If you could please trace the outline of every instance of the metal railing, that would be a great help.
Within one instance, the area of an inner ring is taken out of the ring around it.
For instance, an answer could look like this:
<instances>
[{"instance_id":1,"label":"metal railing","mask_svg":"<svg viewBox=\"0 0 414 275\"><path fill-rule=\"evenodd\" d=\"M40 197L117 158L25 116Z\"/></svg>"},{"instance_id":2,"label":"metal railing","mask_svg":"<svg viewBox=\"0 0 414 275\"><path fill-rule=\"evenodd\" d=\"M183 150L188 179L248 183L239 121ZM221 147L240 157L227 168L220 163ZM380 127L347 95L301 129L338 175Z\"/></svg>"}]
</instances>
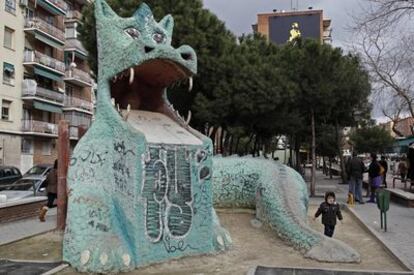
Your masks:
<instances>
[{"instance_id":1,"label":"metal railing","mask_svg":"<svg viewBox=\"0 0 414 275\"><path fill-rule=\"evenodd\" d=\"M52 101L62 104L64 101L64 94L62 93L38 86L35 80L29 79L24 79L23 82L22 97L28 96L33 97L37 97Z\"/></svg>"},{"instance_id":2,"label":"metal railing","mask_svg":"<svg viewBox=\"0 0 414 275\"><path fill-rule=\"evenodd\" d=\"M46 122L42 121L30 120L22 120L22 131L25 132L32 132L37 133L50 134L57 135L58 133L58 125L56 124Z\"/></svg>"},{"instance_id":3,"label":"metal railing","mask_svg":"<svg viewBox=\"0 0 414 275\"><path fill-rule=\"evenodd\" d=\"M71 107L84 109L88 111L92 111L93 110L93 106L92 102L82 99L79 98L66 96L65 99L65 107Z\"/></svg>"},{"instance_id":4,"label":"metal railing","mask_svg":"<svg viewBox=\"0 0 414 275\"><path fill-rule=\"evenodd\" d=\"M79 69L75 68L70 68L72 69L68 69L65 74L65 78L73 78L80 81L84 82L90 85L92 85L92 80L89 74Z\"/></svg>"},{"instance_id":5,"label":"metal railing","mask_svg":"<svg viewBox=\"0 0 414 275\"><path fill-rule=\"evenodd\" d=\"M24 62L33 62L41 64L45 66L63 73L65 72L65 64L62 62L58 60L41 53L37 51L25 51L24 56Z\"/></svg>"},{"instance_id":6,"label":"metal railing","mask_svg":"<svg viewBox=\"0 0 414 275\"><path fill-rule=\"evenodd\" d=\"M32 189L34 197L35 196L37 196L38 192L42 195L45 190L44 189L43 191L44 187L40 188L40 190L37 190L37 186L36 181L34 181L31 183L12 184L4 185L0 185L0 191L12 190L17 191L24 191Z\"/></svg>"},{"instance_id":7,"label":"metal railing","mask_svg":"<svg viewBox=\"0 0 414 275\"><path fill-rule=\"evenodd\" d=\"M76 10L68 10L66 14L66 19L72 19L79 20L79 22L82 18L82 13L80 11Z\"/></svg>"},{"instance_id":8,"label":"metal railing","mask_svg":"<svg viewBox=\"0 0 414 275\"><path fill-rule=\"evenodd\" d=\"M58 28L44 20L39 18L40 17L35 17L31 18L26 18L25 21L25 28L35 28L40 30L59 40L64 42L65 38L64 31Z\"/></svg>"}]
</instances>

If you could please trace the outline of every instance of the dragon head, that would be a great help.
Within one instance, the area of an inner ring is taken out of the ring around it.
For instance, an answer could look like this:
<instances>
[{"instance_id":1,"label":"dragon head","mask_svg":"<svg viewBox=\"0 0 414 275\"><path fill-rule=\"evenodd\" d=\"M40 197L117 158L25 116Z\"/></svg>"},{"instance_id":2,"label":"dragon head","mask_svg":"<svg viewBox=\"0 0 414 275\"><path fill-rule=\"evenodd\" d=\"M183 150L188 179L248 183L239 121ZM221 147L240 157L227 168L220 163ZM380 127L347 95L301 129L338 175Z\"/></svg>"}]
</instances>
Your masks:
<instances>
[{"instance_id":1,"label":"dragon head","mask_svg":"<svg viewBox=\"0 0 414 275\"><path fill-rule=\"evenodd\" d=\"M168 15L158 22L154 18L150 9L146 4L142 3L132 17L128 18L119 17L104 0L95 0L95 15L97 28L98 56L99 63L98 82L99 87L98 98L97 115L105 109L111 105L122 110L128 109L165 113L171 111L165 95L166 89L177 82L188 81L192 88L192 76L197 72L197 58L194 50L188 46L182 46L177 49L173 48L171 44L174 22L172 16Z\"/></svg>"}]
</instances>

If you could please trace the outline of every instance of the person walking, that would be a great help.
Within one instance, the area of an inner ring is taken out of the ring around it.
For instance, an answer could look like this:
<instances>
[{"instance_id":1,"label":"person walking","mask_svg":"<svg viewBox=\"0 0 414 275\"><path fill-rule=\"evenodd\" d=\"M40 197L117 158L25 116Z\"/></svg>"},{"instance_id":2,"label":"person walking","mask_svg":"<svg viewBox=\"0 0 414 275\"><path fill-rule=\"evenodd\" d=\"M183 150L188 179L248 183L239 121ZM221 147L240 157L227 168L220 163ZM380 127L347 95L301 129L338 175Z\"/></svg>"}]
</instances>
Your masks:
<instances>
[{"instance_id":1,"label":"person walking","mask_svg":"<svg viewBox=\"0 0 414 275\"><path fill-rule=\"evenodd\" d=\"M405 156L402 156L401 160L398 164L398 172L401 178L401 181L403 182L407 181L406 180L408 169L407 160Z\"/></svg>"},{"instance_id":2,"label":"person walking","mask_svg":"<svg viewBox=\"0 0 414 275\"><path fill-rule=\"evenodd\" d=\"M337 220L338 217L342 224L343 217L340 209L340 205L336 201L335 192L326 192L325 196L325 200L320 206L314 216L314 220L322 214L322 223L324 226L324 235L328 237L332 237L333 236Z\"/></svg>"},{"instance_id":3,"label":"person walking","mask_svg":"<svg viewBox=\"0 0 414 275\"><path fill-rule=\"evenodd\" d=\"M382 167L383 168L383 172L381 176L383 177L382 183L385 187L386 189L387 187L387 183L386 179L388 170L388 163L385 156L381 156L381 161L380 159L379 163Z\"/></svg>"},{"instance_id":4,"label":"person walking","mask_svg":"<svg viewBox=\"0 0 414 275\"><path fill-rule=\"evenodd\" d=\"M363 175L365 168L365 166L362 160L357 156L356 152L353 152L352 157L348 162L347 169L347 171L349 179L349 191L354 197L355 201L361 203L359 204L364 204L364 202L362 196L362 187Z\"/></svg>"},{"instance_id":5,"label":"person walking","mask_svg":"<svg viewBox=\"0 0 414 275\"><path fill-rule=\"evenodd\" d=\"M371 163L369 166L368 175L369 173L369 182L371 187L370 198L367 202L371 203L375 203L376 202L375 197L376 199L376 189L379 188L382 182L381 171L381 166L377 160L377 156L375 153L371 153Z\"/></svg>"},{"instance_id":6,"label":"person walking","mask_svg":"<svg viewBox=\"0 0 414 275\"><path fill-rule=\"evenodd\" d=\"M58 183L57 172L58 162L59 161L55 160L54 165L50 172L49 172L45 181L47 186L46 188L48 200L47 205L43 206L40 211L39 215L39 219L41 222L45 222L45 220L46 214L49 208L53 208L54 206L54 201L57 197L57 181Z\"/></svg>"}]
</instances>

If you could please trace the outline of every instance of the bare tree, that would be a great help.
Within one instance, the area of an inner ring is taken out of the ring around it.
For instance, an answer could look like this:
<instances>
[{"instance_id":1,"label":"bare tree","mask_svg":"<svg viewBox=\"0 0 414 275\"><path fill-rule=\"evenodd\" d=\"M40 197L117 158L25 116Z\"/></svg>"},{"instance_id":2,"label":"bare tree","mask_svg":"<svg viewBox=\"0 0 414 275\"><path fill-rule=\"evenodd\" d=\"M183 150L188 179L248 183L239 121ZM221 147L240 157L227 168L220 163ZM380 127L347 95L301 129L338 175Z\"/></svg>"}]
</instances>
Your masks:
<instances>
[{"instance_id":1,"label":"bare tree","mask_svg":"<svg viewBox=\"0 0 414 275\"><path fill-rule=\"evenodd\" d=\"M369 3L365 8L361 8L361 14L354 18L355 23L353 29L358 37L354 45L354 49L360 53L366 67L370 73L374 91L374 99L380 102L388 102L387 106L382 106L382 111L384 115L392 120L396 124L401 116L408 116L414 117L414 43L413 35L414 33L414 26L410 18L414 13L414 0L364 0ZM397 135L401 135L395 127L394 130Z\"/></svg>"}]
</instances>

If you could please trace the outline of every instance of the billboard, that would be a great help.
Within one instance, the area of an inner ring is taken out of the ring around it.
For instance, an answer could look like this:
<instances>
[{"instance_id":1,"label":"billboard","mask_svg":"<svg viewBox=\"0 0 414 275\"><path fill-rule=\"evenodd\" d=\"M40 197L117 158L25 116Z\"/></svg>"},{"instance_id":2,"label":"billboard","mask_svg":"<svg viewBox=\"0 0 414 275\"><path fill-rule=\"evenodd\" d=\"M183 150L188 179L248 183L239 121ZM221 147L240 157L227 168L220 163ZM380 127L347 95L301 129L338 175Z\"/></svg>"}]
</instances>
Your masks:
<instances>
[{"instance_id":1,"label":"billboard","mask_svg":"<svg viewBox=\"0 0 414 275\"><path fill-rule=\"evenodd\" d=\"M321 39L321 35L322 13L314 13L302 14L286 14L269 17L269 40L277 44L284 44L289 40L291 31L293 29L292 25L296 22L302 38L312 38L320 40Z\"/></svg>"}]
</instances>

